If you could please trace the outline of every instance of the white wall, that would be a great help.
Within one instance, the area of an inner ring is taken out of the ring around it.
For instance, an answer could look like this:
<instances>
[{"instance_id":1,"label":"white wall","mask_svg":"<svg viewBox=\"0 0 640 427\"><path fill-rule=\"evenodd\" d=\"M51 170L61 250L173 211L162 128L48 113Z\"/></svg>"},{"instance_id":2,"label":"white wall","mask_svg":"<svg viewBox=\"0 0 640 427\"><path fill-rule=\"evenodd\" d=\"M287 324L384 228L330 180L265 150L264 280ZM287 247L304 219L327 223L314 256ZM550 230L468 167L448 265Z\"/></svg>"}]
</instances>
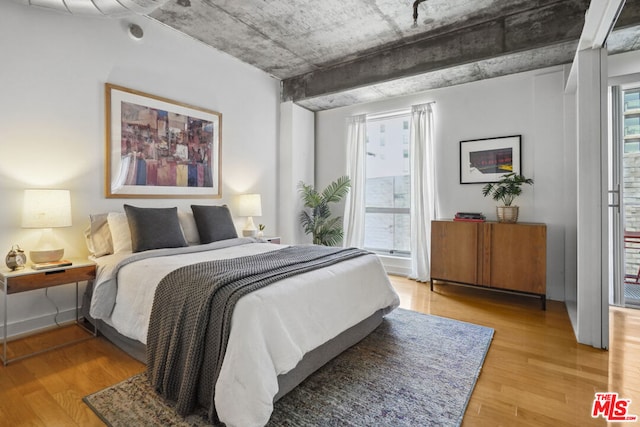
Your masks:
<instances>
[{"instance_id":1,"label":"white wall","mask_svg":"<svg viewBox=\"0 0 640 427\"><path fill-rule=\"evenodd\" d=\"M577 326L577 154L577 93L565 93L565 104L564 108L565 126L564 132L565 138L564 152L565 156L564 173L565 188L576 188L576 192L567 191L563 207L566 215L565 240L565 302L574 330ZM565 77L569 72L570 68L568 65L565 69Z\"/></svg>"},{"instance_id":2,"label":"white wall","mask_svg":"<svg viewBox=\"0 0 640 427\"><path fill-rule=\"evenodd\" d=\"M0 216L0 250L8 251L13 243L17 243L27 250L36 242L37 232L20 228L23 189L45 187L71 189L74 226L55 231L64 242L68 256L87 256L82 234L89 214L111 210L122 210L123 201L140 206L175 206L188 210L191 203L232 204L234 194L246 192L262 193L263 215L255 221L264 223L271 234L277 233L277 165L279 105L279 81L258 70L147 18L139 16L117 19L70 16L4 0L0 5L0 51L3 55L0 70L0 182L3 206ZM116 84L222 113L222 199L104 199L105 159L104 85L107 81ZM53 320L41 317L55 311L43 298L41 291L10 296L12 332L20 332ZM63 309L72 307L71 287L50 289L50 294ZM144 29L144 38L138 42L129 37L127 27L133 21ZM19 323L35 317L32 325Z\"/></svg>"},{"instance_id":3,"label":"white wall","mask_svg":"<svg viewBox=\"0 0 640 427\"><path fill-rule=\"evenodd\" d=\"M579 342L601 348L608 348L608 300L605 293L608 289L607 282L608 249L607 240L608 225L607 204L607 140L606 109L607 105L606 84L606 51L602 49L586 49L578 52L574 65L577 71L577 192L577 327L575 331Z\"/></svg>"},{"instance_id":4,"label":"white wall","mask_svg":"<svg viewBox=\"0 0 640 427\"><path fill-rule=\"evenodd\" d=\"M281 104L280 109L280 125L279 168L279 201L278 228L282 243L291 244L312 243L312 236L305 234L299 222L299 213L305 208L299 194L298 183L301 181L309 185L314 185L314 113L289 101Z\"/></svg>"},{"instance_id":5,"label":"white wall","mask_svg":"<svg viewBox=\"0 0 640 427\"><path fill-rule=\"evenodd\" d=\"M611 85L629 83L636 83L640 81L640 50L637 50L620 54L614 55L608 57L608 74Z\"/></svg>"},{"instance_id":6,"label":"white wall","mask_svg":"<svg viewBox=\"0 0 640 427\"><path fill-rule=\"evenodd\" d=\"M565 220L562 209L565 193L573 190L565 188L563 96L564 75L562 66L513 75L430 91L383 101L321 112L316 116L316 185L322 187L346 171L345 147L345 118L357 114L368 114L401 109L423 102L434 101L435 128L435 150L437 205L439 218L452 218L456 211L481 211L490 219L495 220L495 201L482 197L481 184L461 185L459 181L459 140L522 134L522 174L535 180L535 185L526 188L516 202L520 207L520 222L544 222L548 225L547 282L547 297L556 300L564 300L565 250Z\"/></svg>"}]
</instances>

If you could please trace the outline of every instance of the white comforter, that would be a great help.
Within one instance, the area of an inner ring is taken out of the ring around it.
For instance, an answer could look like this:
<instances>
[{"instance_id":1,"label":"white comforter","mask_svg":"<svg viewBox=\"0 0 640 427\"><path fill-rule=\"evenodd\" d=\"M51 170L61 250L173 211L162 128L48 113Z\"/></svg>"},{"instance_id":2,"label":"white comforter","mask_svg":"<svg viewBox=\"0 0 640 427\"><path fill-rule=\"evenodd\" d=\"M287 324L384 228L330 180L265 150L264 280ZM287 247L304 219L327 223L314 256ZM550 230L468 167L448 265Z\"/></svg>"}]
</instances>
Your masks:
<instances>
[{"instance_id":1,"label":"white comforter","mask_svg":"<svg viewBox=\"0 0 640 427\"><path fill-rule=\"evenodd\" d=\"M305 354L381 309L391 310L399 305L399 301L377 256L366 255L325 268L291 277L256 291L240 299L233 314L229 340L215 392L215 404L219 419L228 426L261 426L267 423L273 408L273 399L278 391L277 376L286 373L295 367ZM122 334L145 343L152 303L156 286L167 273L180 266L212 259L221 259L256 254L274 250L284 247L268 243L256 243L247 239L238 239L232 246L212 245L219 249L167 256L167 250L151 251L163 256L139 259L139 255L114 255L98 258L98 274L91 303L90 315L108 322Z\"/></svg>"}]
</instances>

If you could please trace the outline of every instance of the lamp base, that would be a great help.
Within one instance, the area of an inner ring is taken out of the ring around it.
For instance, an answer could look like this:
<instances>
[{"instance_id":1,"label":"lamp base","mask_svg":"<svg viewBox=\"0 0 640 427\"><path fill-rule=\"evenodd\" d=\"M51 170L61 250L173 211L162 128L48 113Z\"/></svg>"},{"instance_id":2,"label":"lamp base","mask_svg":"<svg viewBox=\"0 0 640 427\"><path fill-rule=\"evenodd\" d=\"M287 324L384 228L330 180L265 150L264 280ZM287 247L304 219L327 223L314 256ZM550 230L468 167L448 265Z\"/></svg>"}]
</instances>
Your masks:
<instances>
[{"instance_id":1,"label":"lamp base","mask_svg":"<svg viewBox=\"0 0 640 427\"><path fill-rule=\"evenodd\" d=\"M61 249L43 250L34 250L29 252L29 257L32 263L40 263L58 261L63 257L64 253L64 249L62 247Z\"/></svg>"},{"instance_id":2,"label":"lamp base","mask_svg":"<svg viewBox=\"0 0 640 427\"><path fill-rule=\"evenodd\" d=\"M242 230L243 237L255 237L257 234L257 229L249 230L251 229L246 229Z\"/></svg>"},{"instance_id":3,"label":"lamp base","mask_svg":"<svg viewBox=\"0 0 640 427\"><path fill-rule=\"evenodd\" d=\"M247 221L243 230L242 231L244 237L255 237L257 233L257 229L255 225L251 216L249 216L248 218L247 216Z\"/></svg>"}]
</instances>

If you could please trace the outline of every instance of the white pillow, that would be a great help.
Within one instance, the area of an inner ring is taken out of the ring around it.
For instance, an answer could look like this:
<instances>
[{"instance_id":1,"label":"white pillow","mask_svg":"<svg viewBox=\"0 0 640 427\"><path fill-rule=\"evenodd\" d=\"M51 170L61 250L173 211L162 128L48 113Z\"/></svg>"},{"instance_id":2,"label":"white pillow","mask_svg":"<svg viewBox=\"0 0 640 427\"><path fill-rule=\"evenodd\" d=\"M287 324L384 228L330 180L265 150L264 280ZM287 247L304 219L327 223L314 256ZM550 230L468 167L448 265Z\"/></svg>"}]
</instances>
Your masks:
<instances>
[{"instance_id":1,"label":"white pillow","mask_svg":"<svg viewBox=\"0 0 640 427\"><path fill-rule=\"evenodd\" d=\"M99 257L113 253L113 246L109 226L107 221L108 213L102 213L100 214L92 214L89 216L90 222L89 226L85 229L84 234L89 252L95 257Z\"/></svg>"},{"instance_id":2,"label":"white pillow","mask_svg":"<svg viewBox=\"0 0 640 427\"><path fill-rule=\"evenodd\" d=\"M107 220L111 234L113 245L113 253L132 252L132 243L131 234L126 214L123 212L110 212L108 215Z\"/></svg>"},{"instance_id":3,"label":"white pillow","mask_svg":"<svg viewBox=\"0 0 640 427\"><path fill-rule=\"evenodd\" d=\"M179 209L178 213L178 217L183 233L188 244L192 245L196 244L200 244L200 239L196 223L192 212L180 211Z\"/></svg>"},{"instance_id":4,"label":"white pillow","mask_svg":"<svg viewBox=\"0 0 640 427\"><path fill-rule=\"evenodd\" d=\"M91 225L90 225L85 228L85 229L83 233L84 235L86 245L91 255L95 255L95 249L91 236Z\"/></svg>"},{"instance_id":5,"label":"white pillow","mask_svg":"<svg viewBox=\"0 0 640 427\"><path fill-rule=\"evenodd\" d=\"M113 247L111 235L107 219L108 215L102 214L90 215L91 227L91 237L94 256L99 257L113 253Z\"/></svg>"}]
</instances>

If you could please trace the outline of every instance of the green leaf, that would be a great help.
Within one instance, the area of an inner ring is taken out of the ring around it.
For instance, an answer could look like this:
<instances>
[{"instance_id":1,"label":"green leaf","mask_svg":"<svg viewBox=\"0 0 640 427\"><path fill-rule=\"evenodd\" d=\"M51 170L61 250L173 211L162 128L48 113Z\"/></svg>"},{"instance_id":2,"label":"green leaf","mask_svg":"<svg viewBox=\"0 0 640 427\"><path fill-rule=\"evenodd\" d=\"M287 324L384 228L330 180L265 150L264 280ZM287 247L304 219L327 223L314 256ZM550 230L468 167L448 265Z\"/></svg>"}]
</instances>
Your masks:
<instances>
[{"instance_id":1,"label":"green leaf","mask_svg":"<svg viewBox=\"0 0 640 427\"><path fill-rule=\"evenodd\" d=\"M501 201L506 206L510 206L516 198L518 196L522 193L522 185L525 184L533 185L533 180L517 174L513 172L502 175L500 180L495 183L489 183L484 186L482 190L482 193L485 197L489 195L496 201Z\"/></svg>"},{"instance_id":2,"label":"green leaf","mask_svg":"<svg viewBox=\"0 0 640 427\"><path fill-rule=\"evenodd\" d=\"M346 176L342 176L325 188L322 193L322 197L325 203L333 203L338 202L344 197L345 197L349 190L351 185L350 182L350 178Z\"/></svg>"},{"instance_id":3,"label":"green leaf","mask_svg":"<svg viewBox=\"0 0 640 427\"><path fill-rule=\"evenodd\" d=\"M306 209L301 212L299 216L299 221L303 228L306 234L312 234L314 244L329 245L339 245L343 237L342 222L342 217L332 217L331 210L329 204L339 202L347 195L351 185L349 177L343 176L337 179L326 187L322 192L318 192L313 186L306 184L302 181L298 183L298 190L302 200Z\"/></svg>"}]
</instances>

